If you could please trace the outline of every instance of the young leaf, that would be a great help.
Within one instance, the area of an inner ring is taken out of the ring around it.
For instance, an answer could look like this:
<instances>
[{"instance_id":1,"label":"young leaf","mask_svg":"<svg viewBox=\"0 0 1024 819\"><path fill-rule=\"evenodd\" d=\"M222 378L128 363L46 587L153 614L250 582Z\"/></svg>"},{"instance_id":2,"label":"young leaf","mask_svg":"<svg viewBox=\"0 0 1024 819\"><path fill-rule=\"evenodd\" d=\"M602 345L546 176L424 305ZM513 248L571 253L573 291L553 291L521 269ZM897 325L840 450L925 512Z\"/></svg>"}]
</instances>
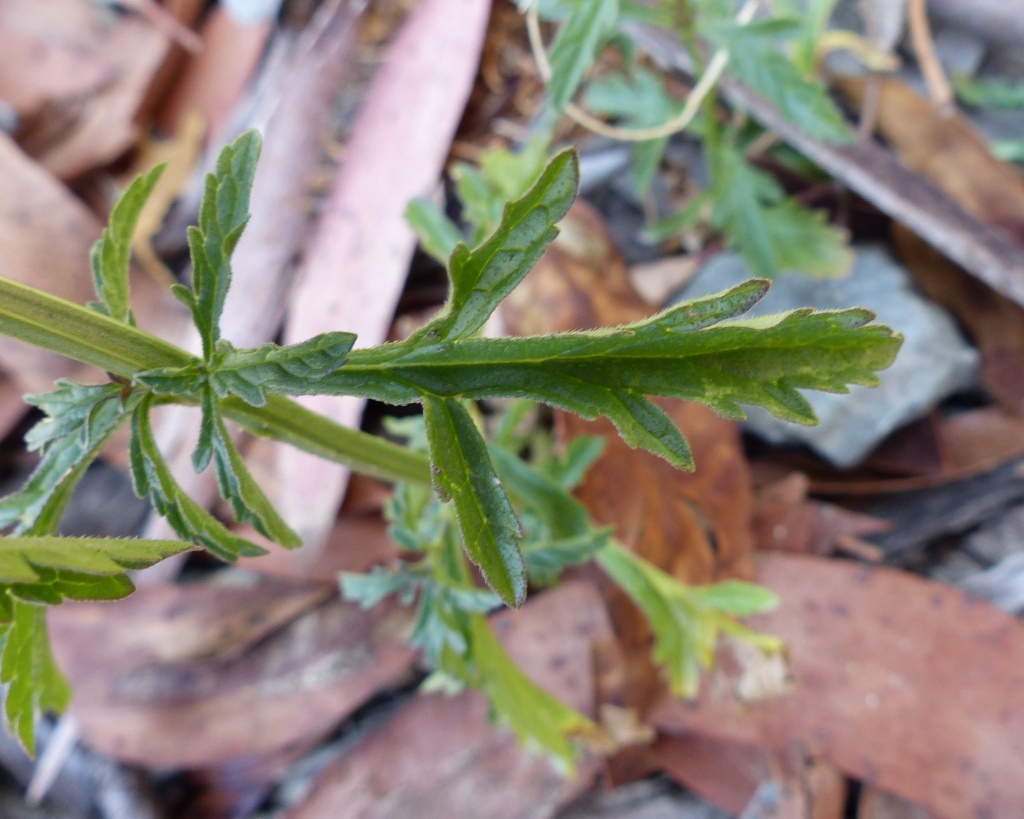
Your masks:
<instances>
[{"instance_id":1,"label":"young leaf","mask_svg":"<svg viewBox=\"0 0 1024 819\"><path fill-rule=\"evenodd\" d=\"M655 126L667 121L672 117L679 106L666 91L661 80L651 72L640 68L629 78L618 74L590 82L586 91L586 107L593 112L622 119L628 127L636 128ZM636 143L633 149L632 165L630 170L635 190L640 194L647 193L669 140L665 138Z\"/></svg>"},{"instance_id":2,"label":"young leaf","mask_svg":"<svg viewBox=\"0 0 1024 819\"><path fill-rule=\"evenodd\" d=\"M975 79L968 75L961 74L952 76L952 84L957 97L965 104L981 108L1010 109L1024 108L1024 82L1010 82L1000 79Z\"/></svg>"},{"instance_id":3,"label":"young leaf","mask_svg":"<svg viewBox=\"0 0 1024 819\"><path fill-rule=\"evenodd\" d=\"M260 134L250 129L221 151L214 173L207 175L204 194L200 210L198 227L190 227L188 232L193 268L193 290L175 285L174 293L191 311L203 342L204 360L210 360L213 355L215 342L220 338L220 319L231 278L230 257L249 218L249 196L261 147Z\"/></svg>"},{"instance_id":4,"label":"young leaf","mask_svg":"<svg viewBox=\"0 0 1024 819\"><path fill-rule=\"evenodd\" d=\"M543 585L549 585L555 583L562 572L570 566L586 563L609 544L613 535L613 528L595 529L574 537L551 540L528 540L524 542L521 549L530 581Z\"/></svg>"},{"instance_id":5,"label":"young leaf","mask_svg":"<svg viewBox=\"0 0 1024 819\"><path fill-rule=\"evenodd\" d=\"M560 111L571 100L587 72L595 62L599 49L614 30L619 13L618 0L577 0L561 27L550 51L551 78L547 86L554 107Z\"/></svg>"},{"instance_id":6,"label":"young leaf","mask_svg":"<svg viewBox=\"0 0 1024 819\"><path fill-rule=\"evenodd\" d=\"M213 459L221 496L230 503L235 519L240 522L249 522L262 534L287 548L298 548L302 543L300 538L283 520L258 485L246 466L243 459L231 439L221 415L215 406L211 408L204 408L204 414L212 415L213 434L212 439Z\"/></svg>"},{"instance_id":7,"label":"young leaf","mask_svg":"<svg viewBox=\"0 0 1024 819\"><path fill-rule=\"evenodd\" d=\"M56 392L43 395L27 396L27 401L42 408L48 415L33 427L25 438L29 450L42 450L42 459L20 491L0 500L0 529L14 524L17 535L30 531L55 531L71 493L81 477L109 438L129 416L134 403L130 398L126 405L120 399L120 385L86 386L60 380Z\"/></svg>"},{"instance_id":8,"label":"young leaf","mask_svg":"<svg viewBox=\"0 0 1024 819\"><path fill-rule=\"evenodd\" d=\"M462 239L457 227L433 202L419 197L410 201L404 213L405 219L416 235L423 250L442 263L447 263L451 254Z\"/></svg>"},{"instance_id":9,"label":"young leaf","mask_svg":"<svg viewBox=\"0 0 1024 819\"><path fill-rule=\"evenodd\" d=\"M0 681L8 685L4 706L7 725L11 733L19 739L29 754L35 754L35 741L34 726L40 715L47 711L62 712L71 700L71 689L66 679L55 664L50 648L46 629L45 610L40 606L14 601L12 606L10 623L3 638L2 658L0 658Z\"/></svg>"},{"instance_id":10,"label":"young leaf","mask_svg":"<svg viewBox=\"0 0 1024 819\"><path fill-rule=\"evenodd\" d=\"M135 374L134 381L162 394L172 395L200 402L207 382L218 399L236 395L251 406L265 407L268 394L303 395L317 392L317 381L342 366L356 338L353 333L329 332L293 345L281 346L269 342L255 348L236 349L227 340L221 339L216 343L213 358L206 364L195 362L184 367L147 370Z\"/></svg>"},{"instance_id":11,"label":"young leaf","mask_svg":"<svg viewBox=\"0 0 1024 819\"><path fill-rule=\"evenodd\" d=\"M852 266L853 257L842 232L828 225L823 214L811 212L794 200L786 198L783 189L772 176L751 166L736 147L722 144L709 155L713 209L712 224L724 232L729 245L738 249L753 272L759 275L772 276L789 271L798 271L813 276L842 275Z\"/></svg>"},{"instance_id":12,"label":"young leaf","mask_svg":"<svg viewBox=\"0 0 1024 819\"><path fill-rule=\"evenodd\" d=\"M597 729L593 722L582 714L551 696L526 676L504 650L484 616L471 614L472 657L479 675L476 685L485 692L498 719L511 728L526 746L540 749L550 757L564 774L572 776L578 751L573 745L573 740L595 733Z\"/></svg>"},{"instance_id":13,"label":"young leaf","mask_svg":"<svg viewBox=\"0 0 1024 819\"><path fill-rule=\"evenodd\" d=\"M481 245L472 250L460 243L451 255L449 265L452 287L448 300L438 317L414 336L420 338L435 338L445 341L466 337L480 328L497 306L532 268L540 256L557 234L555 224L565 215L575 196L578 180L578 165L575 153L570 150L558 154L548 165L532 189L521 198L507 205L500 225L494 234Z\"/></svg>"},{"instance_id":14,"label":"young leaf","mask_svg":"<svg viewBox=\"0 0 1024 819\"><path fill-rule=\"evenodd\" d=\"M666 669L673 692L680 696L691 697L697 694L701 669L712 666L716 644L721 633L729 633L751 642L766 651L779 651L782 646L778 639L751 631L735 622L730 615L742 616L769 610L777 602L771 592L756 586L735 581L699 588L687 587L656 567L617 544L611 544L596 555L598 563L645 613L656 638L652 654L654 661Z\"/></svg>"},{"instance_id":15,"label":"young leaf","mask_svg":"<svg viewBox=\"0 0 1024 819\"><path fill-rule=\"evenodd\" d=\"M690 454L684 438L661 410L644 396L651 395L699 401L730 418L744 418L740 404L759 405L786 420L813 425L816 417L799 389L845 392L848 384L878 384L876 372L890 365L902 341L885 326L867 326L874 314L860 309L833 312L804 309L754 322L722 320L747 310L766 292L767 282L755 279L722 293L678 305L641 322L613 328L555 336L500 339L463 339L435 346L416 340L351 353L348 364L321 382L323 392L355 393L390 403L413 403L424 395L478 399L499 396L526 398L566 409L589 419L604 414L616 424L627 443L649 449L682 468L690 468Z\"/></svg>"},{"instance_id":16,"label":"young leaf","mask_svg":"<svg viewBox=\"0 0 1024 819\"><path fill-rule=\"evenodd\" d=\"M158 512L167 519L173 530L183 539L200 545L227 562L232 562L239 555L253 556L265 554L264 549L232 533L184 492L174 479L155 442L149 418L151 398L146 396L132 414L132 436L129 449L131 473L136 494L142 497L149 496Z\"/></svg>"},{"instance_id":17,"label":"young leaf","mask_svg":"<svg viewBox=\"0 0 1024 819\"><path fill-rule=\"evenodd\" d=\"M435 488L440 498L453 500L464 544L469 557L479 566L488 584L508 605L518 607L524 601L526 592L525 567L516 542L520 534L519 524L489 458L486 445L467 410L457 400L427 396L423 401Z\"/></svg>"},{"instance_id":18,"label":"young leaf","mask_svg":"<svg viewBox=\"0 0 1024 819\"><path fill-rule=\"evenodd\" d=\"M852 141L852 133L843 116L820 86L802 76L798 69L776 46L774 39L799 32L799 23L795 27L786 21L770 20L743 26L733 23L716 23L704 27L704 32L715 44L729 49L728 69L735 77L776 106L785 118L811 135L823 140L844 143Z\"/></svg>"},{"instance_id":19,"label":"young leaf","mask_svg":"<svg viewBox=\"0 0 1024 819\"><path fill-rule=\"evenodd\" d=\"M164 170L165 166L161 164L155 167L147 174L138 176L119 199L111 213L109 226L105 228L99 241L93 246L90 259L95 288L101 302L102 311L116 320L128 324L134 324L130 304L129 279L132 238L141 212Z\"/></svg>"}]
</instances>

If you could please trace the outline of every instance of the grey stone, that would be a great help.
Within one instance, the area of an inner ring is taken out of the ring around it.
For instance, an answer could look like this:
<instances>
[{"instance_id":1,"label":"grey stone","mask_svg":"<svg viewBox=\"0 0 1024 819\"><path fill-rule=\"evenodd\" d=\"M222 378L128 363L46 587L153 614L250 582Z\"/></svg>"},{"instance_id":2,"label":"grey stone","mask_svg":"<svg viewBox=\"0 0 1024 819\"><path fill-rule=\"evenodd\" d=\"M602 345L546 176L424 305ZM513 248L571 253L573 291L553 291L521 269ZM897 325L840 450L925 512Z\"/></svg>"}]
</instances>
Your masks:
<instances>
[{"instance_id":1,"label":"grey stone","mask_svg":"<svg viewBox=\"0 0 1024 819\"><path fill-rule=\"evenodd\" d=\"M1011 507L994 519L986 522L964 540L963 547L971 556L978 560L993 564L1013 554L1024 551L1024 503Z\"/></svg>"},{"instance_id":2,"label":"grey stone","mask_svg":"<svg viewBox=\"0 0 1024 819\"><path fill-rule=\"evenodd\" d=\"M973 574L958 584L975 596L983 598L1004 611L1017 614L1024 612L1024 552L1019 552L1008 556L987 570Z\"/></svg>"},{"instance_id":3,"label":"grey stone","mask_svg":"<svg viewBox=\"0 0 1024 819\"><path fill-rule=\"evenodd\" d=\"M920 416L945 397L973 383L979 360L978 352L966 343L950 315L921 296L915 289L909 274L881 245L855 246L856 262L847 277L821 280L797 274L781 275L748 316L767 315L809 305L821 309L840 309L859 306L874 310L879 320L903 334L905 342L894 364L880 375L882 384L874 389L855 385L847 395L812 392L806 394L821 422L816 427L806 427L780 420L760 408L749 408L746 428L773 443L805 444L842 469L859 463L887 434ZM689 299L720 291L753 277L738 253L725 252L712 257L677 299Z\"/></svg>"}]
</instances>

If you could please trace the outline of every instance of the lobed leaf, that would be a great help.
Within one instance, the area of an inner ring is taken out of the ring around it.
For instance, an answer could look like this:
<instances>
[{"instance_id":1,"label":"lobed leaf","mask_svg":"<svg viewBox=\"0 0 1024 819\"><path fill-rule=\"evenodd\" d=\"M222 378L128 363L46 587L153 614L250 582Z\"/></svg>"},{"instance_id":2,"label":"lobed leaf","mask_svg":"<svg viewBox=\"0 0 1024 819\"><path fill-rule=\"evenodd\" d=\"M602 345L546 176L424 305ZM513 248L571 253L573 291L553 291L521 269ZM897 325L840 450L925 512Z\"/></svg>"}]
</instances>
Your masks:
<instances>
[{"instance_id":1,"label":"lobed leaf","mask_svg":"<svg viewBox=\"0 0 1024 819\"><path fill-rule=\"evenodd\" d=\"M46 630L45 610L39 606L15 601L11 607L0 659L0 682L7 684L4 706L6 722L10 733L17 737L31 756L35 750L35 723L42 713L47 711L62 712L72 699L70 686L53 659Z\"/></svg>"},{"instance_id":2,"label":"lobed leaf","mask_svg":"<svg viewBox=\"0 0 1024 819\"><path fill-rule=\"evenodd\" d=\"M16 535L32 531L55 531L72 492L80 479L106 442L129 416L135 401L122 402L120 385L87 386L60 380L57 391L44 395L27 396L27 401L42 408L48 415L33 427L25 437L29 449L42 451L42 459L19 491L0 500L0 529L13 525Z\"/></svg>"},{"instance_id":3,"label":"lobed leaf","mask_svg":"<svg viewBox=\"0 0 1024 819\"><path fill-rule=\"evenodd\" d=\"M813 276L839 275L848 271L854 259L842 232L828 224L824 214L808 210L793 199L786 197L782 188L772 176L751 166L735 146L721 145L710 154L712 217L713 225L724 232L729 245L738 249L753 272L759 275L773 276L783 272L796 271Z\"/></svg>"},{"instance_id":4,"label":"lobed leaf","mask_svg":"<svg viewBox=\"0 0 1024 819\"><path fill-rule=\"evenodd\" d=\"M565 215L575 196L579 175L577 158L573 151L564 151L552 159L533 187L521 198L506 206L500 225L492 236L472 251L463 243L456 247L450 258L451 293L440 315L414 336L448 341L468 336L480 328L495 309L533 267L540 256L557 234L554 225Z\"/></svg>"},{"instance_id":5,"label":"lobed leaf","mask_svg":"<svg viewBox=\"0 0 1024 819\"><path fill-rule=\"evenodd\" d=\"M718 23L704 27L703 31L714 42L729 49L728 69L736 78L776 106L786 119L816 138L841 143L851 142L853 135L841 113L821 86L803 76L797 68L776 46L774 40L779 37L800 33L800 24L793 21L777 19L744 25L733 23Z\"/></svg>"},{"instance_id":6,"label":"lobed leaf","mask_svg":"<svg viewBox=\"0 0 1024 819\"><path fill-rule=\"evenodd\" d=\"M508 395L543 402L587 417L609 416L627 442L653 451L681 468L693 467L686 440L661 410L644 396L650 395L699 401L729 418L744 418L741 404L762 406L783 419L811 425L817 421L800 389L846 392L849 384L878 384L876 372L891 365L902 339L885 326L867 326L874 316L866 310L816 311L809 308L756 321L722 321L748 309L766 292L767 281L753 280L722 293L678 305L641 322L613 328L551 336L502 339L463 339L438 345L413 341L353 352L347 365L321 382L323 392L354 393L390 403L413 403L425 395L477 399Z\"/></svg>"},{"instance_id":7,"label":"lobed leaf","mask_svg":"<svg viewBox=\"0 0 1024 819\"><path fill-rule=\"evenodd\" d=\"M595 733L597 729L593 722L579 712L554 698L528 678L502 647L486 618L479 614L471 615L472 658L479 675L476 685L485 692L497 718L512 729L523 744L544 751L566 775L572 775L578 753L572 741Z\"/></svg>"},{"instance_id":8,"label":"lobed leaf","mask_svg":"<svg viewBox=\"0 0 1024 819\"><path fill-rule=\"evenodd\" d=\"M213 408L204 408L204 417L213 417L213 431L212 442L213 460L221 496L229 502L236 521L249 522L262 534L287 548L297 548L302 545L301 539L285 522L267 498L245 465L244 460L232 441L222 417L214 404Z\"/></svg>"},{"instance_id":9,"label":"lobed leaf","mask_svg":"<svg viewBox=\"0 0 1024 819\"><path fill-rule=\"evenodd\" d=\"M100 299L103 312L118 321L134 325L130 302L129 280L132 239L140 216L147 201L165 169L164 164L155 167L147 174L138 176L121 196L112 210L108 226L92 249L90 259L95 288Z\"/></svg>"},{"instance_id":10,"label":"lobed leaf","mask_svg":"<svg viewBox=\"0 0 1024 819\"><path fill-rule=\"evenodd\" d=\"M552 73L547 87L554 107L560 111L572 99L588 70L593 66L600 48L615 29L619 11L618 0L580 0L573 4L552 45L549 56Z\"/></svg>"},{"instance_id":11,"label":"lobed leaf","mask_svg":"<svg viewBox=\"0 0 1024 819\"><path fill-rule=\"evenodd\" d=\"M151 397L146 396L132 414L132 435L129 452L131 473L136 494L142 497L149 496L158 512L165 517L175 532L185 540L200 545L225 561L232 562L239 555L253 556L265 554L265 550L255 544L235 535L184 492L174 479L155 442L149 417Z\"/></svg>"},{"instance_id":12,"label":"lobed leaf","mask_svg":"<svg viewBox=\"0 0 1024 819\"><path fill-rule=\"evenodd\" d=\"M425 396L423 403L435 489L440 499L453 501L466 552L480 568L488 585L510 606L520 606L524 600L526 592L525 567L516 542L520 534L519 523L491 463L485 443L468 412L456 399Z\"/></svg>"},{"instance_id":13,"label":"lobed leaf","mask_svg":"<svg viewBox=\"0 0 1024 819\"><path fill-rule=\"evenodd\" d=\"M221 151L214 173L207 175L198 226L190 227L188 233L193 269L193 289L175 285L174 293L191 311L203 342L204 360L211 360L216 342L220 337L220 318L231 279L230 257L249 218L249 198L262 141L256 131L250 129Z\"/></svg>"}]
</instances>

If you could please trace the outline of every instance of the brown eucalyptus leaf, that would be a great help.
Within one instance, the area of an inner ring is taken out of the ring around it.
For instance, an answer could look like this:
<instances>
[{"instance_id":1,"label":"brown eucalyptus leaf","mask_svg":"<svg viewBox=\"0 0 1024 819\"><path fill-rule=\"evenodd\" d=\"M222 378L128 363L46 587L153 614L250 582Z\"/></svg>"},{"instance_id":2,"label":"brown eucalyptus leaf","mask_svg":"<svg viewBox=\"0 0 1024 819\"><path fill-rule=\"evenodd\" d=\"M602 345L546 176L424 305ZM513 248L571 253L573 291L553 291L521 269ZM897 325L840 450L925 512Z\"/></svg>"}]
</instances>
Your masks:
<instances>
[{"instance_id":1,"label":"brown eucalyptus leaf","mask_svg":"<svg viewBox=\"0 0 1024 819\"><path fill-rule=\"evenodd\" d=\"M468 691L453 697L437 694L419 694L387 722L322 772L308 798L286 814L287 819L364 819L414 816L418 819L516 819L520 817L549 817L588 788L598 773L598 760L586 757L578 767L576 779L567 779L546 760L520 746L510 731L488 721L486 699L478 692ZM531 679L557 698L592 716L596 711L593 659L594 642L609 637L612 630L599 594L588 583L572 582L530 598L521 610L498 613L491 621L504 647Z\"/></svg>"},{"instance_id":2,"label":"brown eucalyptus leaf","mask_svg":"<svg viewBox=\"0 0 1024 819\"><path fill-rule=\"evenodd\" d=\"M415 653L408 643L409 612L384 603L368 612L336 600L334 586L267 580L251 586L200 584L142 587L133 596L115 604L79 604L54 611L51 624L55 655L76 688L72 712L87 743L121 760L158 768L211 768L245 756L267 754L323 734L382 689L396 684L411 668Z\"/></svg>"},{"instance_id":3,"label":"brown eucalyptus leaf","mask_svg":"<svg viewBox=\"0 0 1024 819\"><path fill-rule=\"evenodd\" d=\"M656 727L670 734L686 732L783 749L798 743L808 753L826 759L847 774L926 807L941 819L969 816L1014 817L1024 801L1024 780L1018 775L1024 760L1024 713L1017 702L1024 676L1024 623L956 589L895 570L813 557L766 554L759 559L759 582L776 592L782 601L775 612L751 620L752 627L780 636L788 646L792 678L789 694L756 703L739 701L729 680L712 681L692 704L665 699L651 716Z\"/></svg>"}]
</instances>

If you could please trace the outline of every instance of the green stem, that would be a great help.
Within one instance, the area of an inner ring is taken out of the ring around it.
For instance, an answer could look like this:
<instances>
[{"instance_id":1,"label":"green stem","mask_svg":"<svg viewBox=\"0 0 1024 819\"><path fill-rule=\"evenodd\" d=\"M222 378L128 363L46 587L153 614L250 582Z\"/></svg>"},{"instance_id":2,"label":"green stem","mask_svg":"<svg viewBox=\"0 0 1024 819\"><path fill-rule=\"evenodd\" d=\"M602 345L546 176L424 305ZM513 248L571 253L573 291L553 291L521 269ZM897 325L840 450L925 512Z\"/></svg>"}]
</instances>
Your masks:
<instances>
[{"instance_id":1,"label":"green stem","mask_svg":"<svg viewBox=\"0 0 1024 819\"><path fill-rule=\"evenodd\" d=\"M104 370L114 375L130 378L139 370L186 366L198 360L184 350L136 328L121 323L99 313L0 276L0 333ZM224 414L255 434L288 443L318 456L344 464L356 471L388 481L426 483L430 481L429 462L425 455L369 434L342 426L282 396L271 396L265 407L253 407L234 397L221 402Z\"/></svg>"}]
</instances>

